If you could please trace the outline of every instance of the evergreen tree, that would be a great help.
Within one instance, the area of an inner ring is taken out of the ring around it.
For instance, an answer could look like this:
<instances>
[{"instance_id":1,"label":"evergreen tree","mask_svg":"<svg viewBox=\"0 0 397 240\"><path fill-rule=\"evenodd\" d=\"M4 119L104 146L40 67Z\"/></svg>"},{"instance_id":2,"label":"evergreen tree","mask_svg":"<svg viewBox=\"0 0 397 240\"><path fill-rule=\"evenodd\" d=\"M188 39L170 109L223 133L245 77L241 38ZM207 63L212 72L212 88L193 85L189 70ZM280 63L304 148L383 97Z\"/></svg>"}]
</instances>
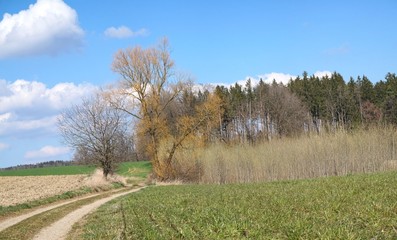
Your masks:
<instances>
[{"instance_id":1,"label":"evergreen tree","mask_svg":"<svg viewBox=\"0 0 397 240\"><path fill-rule=\"evenodd\" d=\"M362 79L360 87L361 91L361 97L362 101L365 101L374 102L374 87L371 81L365 76L363 76Z\"/></svg>"}]
</instances>

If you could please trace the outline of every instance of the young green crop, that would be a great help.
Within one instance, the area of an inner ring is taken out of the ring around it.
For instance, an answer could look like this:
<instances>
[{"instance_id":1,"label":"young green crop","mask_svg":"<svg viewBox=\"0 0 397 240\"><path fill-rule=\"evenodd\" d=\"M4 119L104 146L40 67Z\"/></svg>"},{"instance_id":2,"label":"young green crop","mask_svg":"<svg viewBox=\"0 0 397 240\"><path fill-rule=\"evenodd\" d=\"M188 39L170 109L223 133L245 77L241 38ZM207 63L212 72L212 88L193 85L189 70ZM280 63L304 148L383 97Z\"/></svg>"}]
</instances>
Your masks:
<instances>
[{"instance_id":1,"label":"young green crop","mask_svg":"<svg viewBox=\"0 0 397 240\"><path fill-rule=\"evenodd\" d=\"M395 187L397 183L397 174L393 172L388 173L379 174L324 178L313 180L286 181L258 184L214 185L193 185L150 187L112 202L102 207L88 218L83 228L81 237L87 239L113 239L123 236L129 239L243 239L349 239L397 239L397 191Z\"/></svg>"},{"instance_id":2,"label":"young green crop","mask_svg":"<svg viewBox=\"0 0 397 240\"><path fill-rule=\"evenodd\" d=\"M0 171L0 176L35 176L56 175L67 175L86 174L90 174L94 172L95 168L94 166L73 165L71 166L62 166L52 167L34 168L26 169L6 170Z\"/></svg>"},{"instance_id":3,"label":"young green crop","mask_svg":"<svg viewBox=\"0 0 397 240\"><path fill-rule=\"evenodd\" d=\"M118 174L127 177L133 177L146 178L149 173L150 173L152 169L152 164L148 161L142 161L140 162L124 162L119 165L116 172Z\"/></svg>"},{"instance_id":4,"label":"young green crop","mask_svg":"<svg viewBox=\"0 0 397 240\"><path fill-rule=\"evenodd\" d=\"M96 167L95 166L77 165L70 166L62 166L52 167L34 168L26 169L8 170L4 170L0 171L0 176L34 176L57 175L68 175L85 174L89 174L93 173ZM151 164L147 160L143 162L126 162L120 163L116 173L123 176L131 177L132 176L145 178L151 170Z\"/></svg>"}]
</instances>

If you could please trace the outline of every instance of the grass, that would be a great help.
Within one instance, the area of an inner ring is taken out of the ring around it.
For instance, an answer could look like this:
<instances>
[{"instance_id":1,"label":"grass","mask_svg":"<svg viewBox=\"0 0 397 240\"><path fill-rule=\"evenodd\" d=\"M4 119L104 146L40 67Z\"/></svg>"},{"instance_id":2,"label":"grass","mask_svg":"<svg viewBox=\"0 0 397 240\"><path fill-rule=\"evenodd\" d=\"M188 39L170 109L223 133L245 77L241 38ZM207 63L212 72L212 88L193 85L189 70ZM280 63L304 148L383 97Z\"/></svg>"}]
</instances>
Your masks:
<instances>
[{"instance_id":1,"label":"grass","mask_svg":"<svg viewBox=\"0 0 397 240\"><path fill-rule=\"evenodd\" d=\"M0 176L35 176L56 175L67 175L86 174L90 174L94 172L95 168L94 166L73 165L71 166L66 166L50 167L36 168L26 169L6 170L0 171Z\"/></svg>"},{"instance_id":2,"label":"grass","mask_svg":"<svg viewBox=\"0 0 397 240\"><path fill-rule=\"evenodd\" d=\"M57 175L67 175L88 174L92 174L96 168L95 166L75 165L70 166L47 167L41 168L22 169L10 170L4 170L0 171L0 176L34 176ZM120 163L116 173L123 176L132 177L138 177L145 178L151 170L151 164L147 160L143 162L126 162Z\"/></svg>"},{"instance_id":3,"label":"grass","mask_svg":"<svg viewBox=\"0 0 397 240\"><path fill-rule=\"evenodd\" d=\"M129 177L146 178L148 174L152 171L152 167L150 162L148 161L142 161L140 162L125 162L120 164L117 169L116 173L122 176Z\"/></svg>"},{"instance_id":4,"label":"grass","mask_svg":"<svg viewBox=\"0 0 397 240\"><path fill-rule=\"evenodd\" d=\"M190 185L151 187L108 203L87 218L80 235L81 239L244 239L397 239L397 172L388 172L375 174L364 174L352 176L320 178L313 180L299 180L264 183L213 185Z\"/></svg>"}]
</instances>

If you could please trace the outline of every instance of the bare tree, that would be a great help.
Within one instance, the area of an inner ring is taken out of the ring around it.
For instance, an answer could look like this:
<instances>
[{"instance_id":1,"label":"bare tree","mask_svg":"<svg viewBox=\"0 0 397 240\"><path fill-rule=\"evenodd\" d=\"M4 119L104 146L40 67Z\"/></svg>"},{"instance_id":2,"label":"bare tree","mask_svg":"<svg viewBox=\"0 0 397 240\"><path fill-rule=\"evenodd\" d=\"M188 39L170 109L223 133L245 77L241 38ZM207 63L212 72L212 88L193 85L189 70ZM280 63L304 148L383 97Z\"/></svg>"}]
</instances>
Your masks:
<instances>
[{"instance_id":1,"label":"bare tree","mask_svg":"<svg viewBox=\"0 0 397 240\"><path fill-rule=\"evenodd\" d=\"M306 108L300 100L300 99L293 94L283 85L273 84L269 89L268 103L267 104L269 107L270 118L280 136L290 136L298 134L302 132L304 128L304 124L308 122L308 112Z\"/></svg>"},{"instance_id":2,"label":"bare tree","mask_svg":"<svg viewBox=\"0 0 397 240\"><path fill-rule=\"evenodd\" d=\"M116 162L122 159L121 153L125 150L120 148L125 145L127 131L125 115L122 111L117 110L113 108L103 99L102 95L98 94L90 99L84 99L81 105L76 105L68 109L62 113L58 120L59 129L66 143L75 148L76 152L84 153L89 159L96 162L102 167L105 178L114 171Z\"/></svg>"},{"instance_id":3,"label":"bare tree","mask_svg":"<svg viewBox=\"0 0 397 240\"><path fill-rule=\"evenodd\" d=\"M133 136L130 136L127 132L127 135L121 135L117 136L118 139L116 140L117 144L115 153L117 156L117 162L139 161L138 152L137 152ZM73 161L78 164L85 165L89 165L96 164L98 157L84 145L75 148L73 157Z\"/></svg>"}]
</instances>

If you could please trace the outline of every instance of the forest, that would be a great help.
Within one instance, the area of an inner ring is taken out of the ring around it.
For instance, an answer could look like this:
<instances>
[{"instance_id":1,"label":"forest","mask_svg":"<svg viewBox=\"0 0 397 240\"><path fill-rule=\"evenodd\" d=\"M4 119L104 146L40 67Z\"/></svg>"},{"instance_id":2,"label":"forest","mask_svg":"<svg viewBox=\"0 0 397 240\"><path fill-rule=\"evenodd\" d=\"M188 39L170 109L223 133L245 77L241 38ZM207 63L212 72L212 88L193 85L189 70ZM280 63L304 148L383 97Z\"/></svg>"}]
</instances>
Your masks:
<instances>
[{"instance_id":1,"label":"forest","mask_svg":"<svg viewBox=\"0 0 397 240\"><path fill-rule=\"evenodd\" d=\"M304 133L315 132L319 133L323 131L327 132L339 129L351 130L372 125L397 123L397 78L395 73L387 73L385 79L373 84L365 75L355 78L351 77L349 81L345 81L340 73L334 72L331 76L317 77L313 75L309 76L306 71L302 75L292 79L286 86L275 81L271 84L266 84L261 79L257 85L253 86L249 78L244 86L236 84L228 88L221 86L216 86L215 93L221 99L223 112L218 130L218 136L222 141L245 142L253 143L263 140L270 140L275 137L295 136Z\"/></svg>"}]
</instances>

